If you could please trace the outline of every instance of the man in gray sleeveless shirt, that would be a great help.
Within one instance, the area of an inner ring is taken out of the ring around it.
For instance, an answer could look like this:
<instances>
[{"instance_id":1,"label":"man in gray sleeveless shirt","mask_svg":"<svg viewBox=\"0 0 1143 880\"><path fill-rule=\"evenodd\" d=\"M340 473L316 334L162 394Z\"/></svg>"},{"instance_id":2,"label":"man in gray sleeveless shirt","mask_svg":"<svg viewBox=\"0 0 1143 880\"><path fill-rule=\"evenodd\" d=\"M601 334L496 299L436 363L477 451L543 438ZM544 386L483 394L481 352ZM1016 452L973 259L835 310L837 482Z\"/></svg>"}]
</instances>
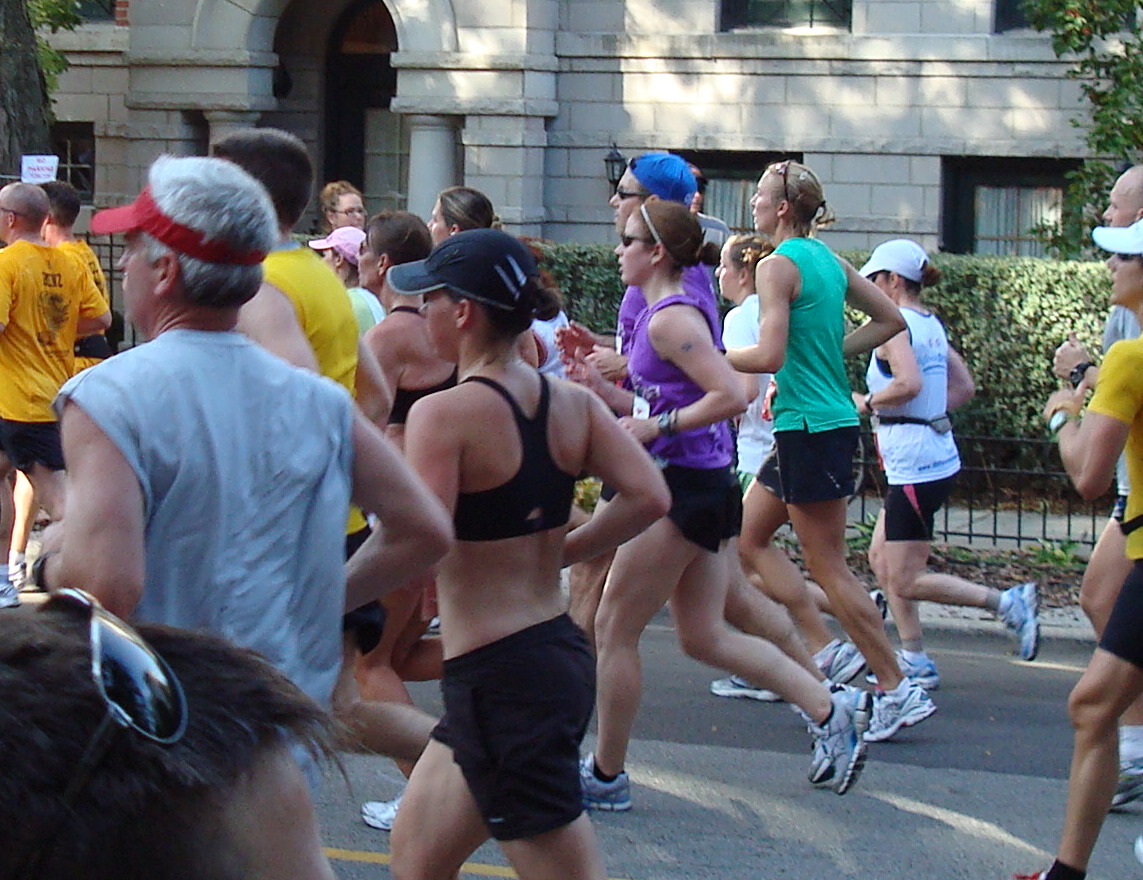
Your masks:
<instances>
[{"instance_id":1,"label":"man in gray sleeveless shirt","mask_svg":"<svg viewBox=\"0 0 1143 880\"><path fill-rule=\"evenodd\" d=\"M341 615L399 586L444 555L452 527L447 511L406 466L403 458L335 383L287 364L234 330L239 308L260 288L262 259L278 238L274 211L263 187L235 164L219 159L162 157L150 169L148 186L133 204L98 213L91 224L96 233L126 232L127 247L121 260L126 314L148 341L69 380L57 398L68 470L68 513L39 570L41 583L85 588L119 615L218 633L263 655L327 709L341 659ZM379 516L383 525L346 566L343 562L344 525L350 500Z\"/></svg>"}]
</instances>

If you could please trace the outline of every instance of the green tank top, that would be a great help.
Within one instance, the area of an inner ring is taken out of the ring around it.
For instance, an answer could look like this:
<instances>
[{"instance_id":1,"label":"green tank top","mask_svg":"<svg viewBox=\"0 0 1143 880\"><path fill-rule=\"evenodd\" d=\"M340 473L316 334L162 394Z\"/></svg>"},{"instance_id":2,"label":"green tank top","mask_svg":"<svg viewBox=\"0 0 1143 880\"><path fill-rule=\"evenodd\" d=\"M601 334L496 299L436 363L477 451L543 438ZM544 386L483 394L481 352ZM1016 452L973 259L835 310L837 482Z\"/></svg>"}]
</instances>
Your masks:
<instances>
[{"instance_id":1,"label":"green tank top","mask_svg":"<svg viewBox=\"0 0 1143 880\"><path fill-rule=\"evenodd\" d=\"M774 431L806 430L812 433L860 425L852 398L843 360L842 345L846 329L844 311L847 282L845 272L838 259L827 246L813 238L792 238L781 243L774 253L787 257L795 264L801 279L801 291L790 307L789 331L784 365L776 375L778 391L773 404Z\"/></svg>"}]
</instances>

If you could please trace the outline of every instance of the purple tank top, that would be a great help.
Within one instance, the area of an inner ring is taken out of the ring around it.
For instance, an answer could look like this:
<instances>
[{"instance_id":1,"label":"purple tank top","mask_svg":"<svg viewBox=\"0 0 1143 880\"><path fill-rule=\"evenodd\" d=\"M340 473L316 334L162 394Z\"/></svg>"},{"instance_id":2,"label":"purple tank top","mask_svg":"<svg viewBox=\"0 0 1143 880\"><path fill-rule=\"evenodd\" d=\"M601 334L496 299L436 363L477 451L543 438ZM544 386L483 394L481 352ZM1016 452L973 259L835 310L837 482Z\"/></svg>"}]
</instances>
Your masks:
<instances>
[{"instance_id":1,"label":"purple tank top","mask_svg":"<svg viewBox=\"0 0 1143 880\"><path fill-rule=\"evenodd\" d=\"M634 323L629 351L628 372L633 391L649 403L652 418L663 412L683 407L703 397L705 392L677 367L659 357L649 339L648 328L651 317L663 308L680 305L699 308L705 317L715 342L720 338L717 319L713 320L691 297L684 294L674 294L643 310ZM726 420L670 436L659 436L648 445L648 452L660 462L700 469L712 469L728 467L732 459L731 435Z\"/></svg>"},{"instance_id":2,"label":"purple tank top","mask_svg":"<svg viewBox=\"0 0 1143 880\"><path fill-rule=\"evenodd\" d=\"M718 310L717 299L711 286L710 275L702 264L683 269L681 278L683 291L702 312L714 329L714 341L719 350L725 350L721 338L721 318ZM629 354L634 332L635 323L647 307L645 298L640 287L633 285L627 287L618 312L617 348L623 354Z\"/></svg>"}]
</instances>

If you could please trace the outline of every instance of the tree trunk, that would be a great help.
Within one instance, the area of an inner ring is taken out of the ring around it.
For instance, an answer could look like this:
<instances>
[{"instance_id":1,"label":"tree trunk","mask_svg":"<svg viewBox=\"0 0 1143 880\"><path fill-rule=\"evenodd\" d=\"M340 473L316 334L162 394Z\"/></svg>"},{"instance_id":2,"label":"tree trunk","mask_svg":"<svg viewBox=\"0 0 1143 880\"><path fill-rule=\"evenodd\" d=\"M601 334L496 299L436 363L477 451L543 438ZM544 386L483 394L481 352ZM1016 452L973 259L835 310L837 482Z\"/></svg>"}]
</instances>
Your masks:
<instances>
[{"instance_id":1,"label":"tree trunk","mask_svg":"<svg viewBox=\"0 0 1143 880\"><path fill-rule=\"evenodd\" d=\"M24 0L0 0L0 100L0 183L4 176L19 176L21 154L51 153L47 89L40 66L35 34L32 28Z\"/></svg>"}]
</instances>

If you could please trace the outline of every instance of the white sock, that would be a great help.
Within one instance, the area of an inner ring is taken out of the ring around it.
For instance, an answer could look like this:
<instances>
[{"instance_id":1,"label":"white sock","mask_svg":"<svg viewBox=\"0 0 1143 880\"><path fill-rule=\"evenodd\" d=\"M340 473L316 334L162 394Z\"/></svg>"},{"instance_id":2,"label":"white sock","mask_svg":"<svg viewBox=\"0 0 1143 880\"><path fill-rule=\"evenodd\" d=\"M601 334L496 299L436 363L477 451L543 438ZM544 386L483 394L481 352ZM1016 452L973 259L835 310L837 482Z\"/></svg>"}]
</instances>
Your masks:
<instances>
[{"instance_id":1,"label":"white sock","mask_svg":"<svg viewBox=\"0 0 1143 880\"><path fill-rule=\"evenodd\" d=\"M901 655L909 662L913 664L918 664L924 661L931 661L926 651L923 650L918 652L905 650L901 650Z\"/></svg>"},{"instance_id":2,"label":"white sock","mask_svg":"<svg viewBox=\"0 0 1143 880\"><path fill-rule=\"evenodd\" d=\"M1119 731L1119 753L1121 763L1129 763L1143 764L1143 725L1122 725Z\"/></svg>"}]
</instances>

